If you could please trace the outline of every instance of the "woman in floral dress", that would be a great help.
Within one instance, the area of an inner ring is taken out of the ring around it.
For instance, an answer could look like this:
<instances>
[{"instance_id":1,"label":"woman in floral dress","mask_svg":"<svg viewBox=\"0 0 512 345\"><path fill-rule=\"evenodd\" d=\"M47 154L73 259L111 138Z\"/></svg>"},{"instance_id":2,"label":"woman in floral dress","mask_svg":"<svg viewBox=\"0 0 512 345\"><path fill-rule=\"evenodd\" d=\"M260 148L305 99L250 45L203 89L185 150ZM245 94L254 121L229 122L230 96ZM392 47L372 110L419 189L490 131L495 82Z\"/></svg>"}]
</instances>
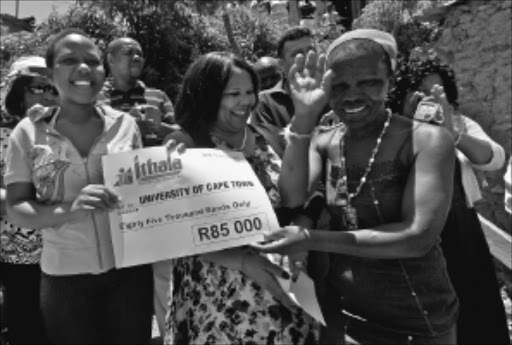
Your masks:
<instances>
[{"instance_id":1,"label":"woman in floral dress","mask_svg":"<svg viewBox=\"0 0 512 345\"><path fill-rule=\"evenodd\" d=\"M178 259L174 261L171 284L171 306L167 322L166 343L173 344L313 344L317 342L317 324L311 317L298 309L282 290L274 276L278 274L290 278L285 269L287 259L278 255L262 256L246 247L242 247L212 253ZM246 62L231 54L215 52L202 56L188 69L176 105L176 119L184 131L173 133L170 137L191 147L215 147L225 150L235 150L243 152L265 189L281 223L287 222L287 215L283 208L277 184L281 166L281 159L265 138L260 129L247 125L247 120L257 101L258 83L256 74Z\"/></svg>"}]
</instances>

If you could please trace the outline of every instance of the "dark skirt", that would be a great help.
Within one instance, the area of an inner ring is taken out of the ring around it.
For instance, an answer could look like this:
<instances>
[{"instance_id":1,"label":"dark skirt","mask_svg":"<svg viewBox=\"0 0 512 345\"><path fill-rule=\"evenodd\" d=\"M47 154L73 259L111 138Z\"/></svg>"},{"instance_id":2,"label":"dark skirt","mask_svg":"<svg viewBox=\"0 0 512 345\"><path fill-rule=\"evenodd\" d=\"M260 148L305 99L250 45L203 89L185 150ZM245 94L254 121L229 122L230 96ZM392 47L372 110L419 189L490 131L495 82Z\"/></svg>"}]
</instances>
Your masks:
<instances>
[{"instance_id":1,"label":"dark skirt","mask_svg":"<svg viewBox=\"0 0 512 345\"><path fill-rule=\"evenodd\" d=\"M451 209L441 236L441 245L446 261L449 276L459 299L460 310L457 325L457 338L458 344L510 344L506 318L503 302L500 293L493 260L482 228L476 212L473 208L467 207L460 182L456 178L454 189L454 196Z\"/></svg>"}]
</instances>

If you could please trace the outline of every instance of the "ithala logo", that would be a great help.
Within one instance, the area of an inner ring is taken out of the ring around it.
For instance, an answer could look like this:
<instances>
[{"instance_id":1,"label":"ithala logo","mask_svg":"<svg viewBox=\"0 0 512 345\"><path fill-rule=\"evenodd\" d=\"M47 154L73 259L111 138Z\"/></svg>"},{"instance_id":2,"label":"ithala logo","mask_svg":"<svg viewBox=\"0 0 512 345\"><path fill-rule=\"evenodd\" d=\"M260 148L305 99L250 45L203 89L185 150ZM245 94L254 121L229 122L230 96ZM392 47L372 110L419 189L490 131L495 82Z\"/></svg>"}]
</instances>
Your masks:
<instances>
[{"instance_id":1,"label":"ithala logo","mask_svg":"<svg viewBox=\"0 0 512 345\"><path fill-rule=\"evenodd\" d=\"M133 167L127 168L120 168L117 177L117 181L113 186L119 186L131 184L136 180L140 183L144 183L170 176L176 175L180 173L182 169L182 161L178 158L171 161L170 155L166 160L153 161L151 158L143 162L139 162L139 157L135 155Z\"/></svg>"}]
</instances>

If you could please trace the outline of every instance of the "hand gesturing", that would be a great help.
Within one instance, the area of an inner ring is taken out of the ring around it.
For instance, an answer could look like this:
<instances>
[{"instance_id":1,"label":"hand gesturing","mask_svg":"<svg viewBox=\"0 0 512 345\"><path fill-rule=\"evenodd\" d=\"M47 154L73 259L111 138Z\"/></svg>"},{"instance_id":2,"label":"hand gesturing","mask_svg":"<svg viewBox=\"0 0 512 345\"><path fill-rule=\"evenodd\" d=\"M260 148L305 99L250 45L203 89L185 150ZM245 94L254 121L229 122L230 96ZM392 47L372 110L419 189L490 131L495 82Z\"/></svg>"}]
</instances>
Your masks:
<instances>
[{"instance_id":1,"label":"hand gesturing","mask_svg":"<svg viewBox=\"0 0 512 345\"><path fill-rule=\"evenodd\" d=\"M318 56L316 52L310 51L305 58L301 53L296 56L294 65L290 69L288 78L290 90L295 109L295 117L304 121L312 121L316 124L321 113L328 103L328 97L330 92L332 76L332 70L325 71L325 54Z\"/></svg>"}]
</instances>

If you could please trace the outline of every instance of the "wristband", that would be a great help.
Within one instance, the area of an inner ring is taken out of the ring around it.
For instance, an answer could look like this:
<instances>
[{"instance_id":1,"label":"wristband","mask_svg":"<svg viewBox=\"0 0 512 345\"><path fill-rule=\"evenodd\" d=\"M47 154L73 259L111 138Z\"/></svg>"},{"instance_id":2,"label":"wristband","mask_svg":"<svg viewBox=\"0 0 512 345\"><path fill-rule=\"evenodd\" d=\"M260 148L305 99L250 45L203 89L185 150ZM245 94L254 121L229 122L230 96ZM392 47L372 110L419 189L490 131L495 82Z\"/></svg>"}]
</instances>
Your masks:
<instances>
[{"instance_id":1,"label":"wristband","mask_svg":"<svg viewBox=\"0 0 512 345\"><path fill-rule=\"evenodd\" d=\"M294 132L290 130L290 124L283 129L283 134L286 142L289 143L292 139L303 140L307 140L311 139L312 135L312 133L306 134L301 134Z\"/></svg>"}]
</instances>

